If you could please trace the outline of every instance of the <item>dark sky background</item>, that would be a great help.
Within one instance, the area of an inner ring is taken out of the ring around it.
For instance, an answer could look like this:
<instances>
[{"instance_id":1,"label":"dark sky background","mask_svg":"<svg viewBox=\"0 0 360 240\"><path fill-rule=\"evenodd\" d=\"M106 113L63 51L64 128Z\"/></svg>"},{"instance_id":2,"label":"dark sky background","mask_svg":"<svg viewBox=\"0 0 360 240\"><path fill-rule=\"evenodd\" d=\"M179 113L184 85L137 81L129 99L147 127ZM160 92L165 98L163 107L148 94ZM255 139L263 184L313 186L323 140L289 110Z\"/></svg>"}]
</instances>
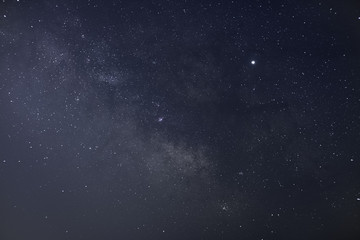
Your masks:
<instances>
[{"instance_id":1,"label":"dark sky background","mask_svg":"<svg viewBox=\"0 0 360 240\"><path fill-rule=\"evenodd\" d=\"M360 1L245 0L241 1L167 1L1 0L0 5L0 236L1 240L190 239L360 239Z\"/></svg>"}]
</instances>

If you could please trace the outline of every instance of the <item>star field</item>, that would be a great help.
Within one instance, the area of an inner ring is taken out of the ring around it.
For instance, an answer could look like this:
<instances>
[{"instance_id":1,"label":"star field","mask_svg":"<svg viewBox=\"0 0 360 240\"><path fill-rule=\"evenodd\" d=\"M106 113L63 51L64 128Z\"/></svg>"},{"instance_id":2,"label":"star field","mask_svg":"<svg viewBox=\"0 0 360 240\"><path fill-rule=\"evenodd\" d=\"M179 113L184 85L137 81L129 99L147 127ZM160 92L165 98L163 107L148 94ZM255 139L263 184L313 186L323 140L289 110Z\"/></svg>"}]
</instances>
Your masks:
<instances>
[{"instance_id":1,"label":"star field","mask_svg":"<svg viewBox=\"0 0 360 240\"><path fill-rule=\"evenodd\" d=\"M360 233L360 5L357 1L300 1L294 0L250 1L99 1L59 1L1 0L0 5L0 240L130 239L359 239Z\"/></svg>"}]
</instances>

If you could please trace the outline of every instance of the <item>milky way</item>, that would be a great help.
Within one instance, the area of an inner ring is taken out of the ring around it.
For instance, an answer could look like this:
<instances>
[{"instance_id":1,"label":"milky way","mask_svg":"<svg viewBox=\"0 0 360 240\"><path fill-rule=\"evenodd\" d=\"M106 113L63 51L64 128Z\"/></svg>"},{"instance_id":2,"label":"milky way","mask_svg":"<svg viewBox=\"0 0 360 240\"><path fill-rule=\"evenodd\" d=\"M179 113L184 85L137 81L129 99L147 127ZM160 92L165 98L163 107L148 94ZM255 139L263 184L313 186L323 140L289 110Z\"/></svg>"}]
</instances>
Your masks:
<instances>
[{"instance_id":1,"label":"milky way","mask_svg":"<svg viewBox=\"0 0 360 240\"><path fill-rule=\"evenodd\" d=\"M305 239L360 239L360 78L360 4L349 0L340 2L280 1L57 1L3 0L0 4L0 238L4 240L17 239Z\"/></svg>"}]
</instances>

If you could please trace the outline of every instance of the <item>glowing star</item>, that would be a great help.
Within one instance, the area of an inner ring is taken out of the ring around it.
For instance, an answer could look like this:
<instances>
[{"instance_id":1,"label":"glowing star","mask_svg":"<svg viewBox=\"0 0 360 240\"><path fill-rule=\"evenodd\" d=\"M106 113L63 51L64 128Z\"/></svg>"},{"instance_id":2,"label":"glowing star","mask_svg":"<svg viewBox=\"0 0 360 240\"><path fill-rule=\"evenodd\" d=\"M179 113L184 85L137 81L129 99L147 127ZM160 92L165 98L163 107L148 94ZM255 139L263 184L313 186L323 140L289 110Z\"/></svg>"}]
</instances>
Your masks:
<instances>
[{"instance_id":1,"label":"glowing star","mask_svg":"<svg viewBox=\"0 0 360 240\"><path fill-rule=\"evenodd\" d=\"M221 205L221 209L224 211L228 211L229 209L228 205L225 203Z\"/></svg>"},{"instance_id":2,"label":"glowing star","mask_svg":"<svg viewBox=\"0 0 360 240\"><path fill-rule=\"evenodd\" d=\"M162 122L164 119L164 117L159 117L158 120L158 122Z\"/></svg>"},{"instance_id":3,"label":"glowing star","mask_svg":"<svg viewBox=\"0 0 360 240\"><path fill-rule=\"evenodd\" d=\"M252 65L255 65L256 63L255 59L254 61L253 59L251 62Z\"/></svg>"}]
</instances>

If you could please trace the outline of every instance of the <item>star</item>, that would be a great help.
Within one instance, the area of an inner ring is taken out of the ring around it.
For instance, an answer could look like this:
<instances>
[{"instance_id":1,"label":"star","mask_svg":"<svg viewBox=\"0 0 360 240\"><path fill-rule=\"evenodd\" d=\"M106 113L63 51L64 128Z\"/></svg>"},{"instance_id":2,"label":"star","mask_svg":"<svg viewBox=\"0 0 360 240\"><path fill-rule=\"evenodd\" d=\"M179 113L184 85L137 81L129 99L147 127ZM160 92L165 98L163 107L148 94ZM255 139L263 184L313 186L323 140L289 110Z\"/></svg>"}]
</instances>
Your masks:
<instances>
[{"instance_id":1,"label":"star","mask_svg":"<svg viewBox=\"0 0 360 240\"><path fill-rule=\"evenodd\" d=\"M253 59L251 62L252 65L255 65L256 63L255 59L254 61Z\"/></svg>"}]
</instances>

